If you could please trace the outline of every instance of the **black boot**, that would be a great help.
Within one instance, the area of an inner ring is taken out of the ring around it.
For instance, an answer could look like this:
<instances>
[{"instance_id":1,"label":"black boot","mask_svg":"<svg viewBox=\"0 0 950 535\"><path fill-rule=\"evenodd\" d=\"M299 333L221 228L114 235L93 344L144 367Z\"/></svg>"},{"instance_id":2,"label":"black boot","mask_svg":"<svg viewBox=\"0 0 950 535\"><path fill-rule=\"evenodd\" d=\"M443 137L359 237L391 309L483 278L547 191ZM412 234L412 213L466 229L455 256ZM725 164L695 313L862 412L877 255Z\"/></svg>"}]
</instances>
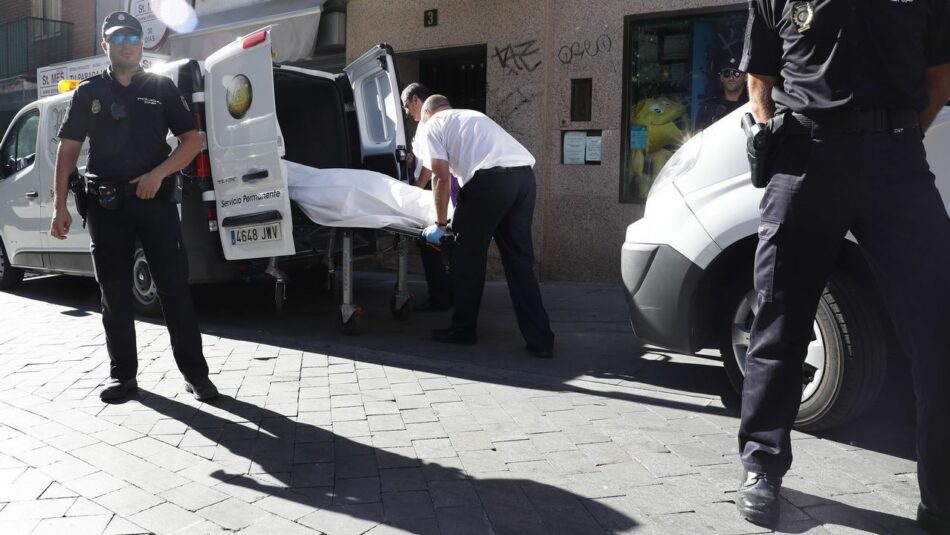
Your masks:
<instances>
[{"instance_id":1,"label":"black boot","mask_svg":"<svg viewBox=\"0 0 950 535\"><path fill-rule=\"evenodd\" d=\"M217 389L213 383L210 380L206 379L202 381L190 382L185 381L185 388L186 392L191 393L196 400L201 401L206 401L216 398L219 394Z\"/></svg>"},{"instance_id":2,"label":"black boot","mask_svg":"<svg viewBox=\"0 0 950 535\"><path fill-rule=\"evenodd\" d=\"M780 491L783 479L779 477L771 477L762 473L746 472L744 480L736 495L736 503L738 511L743 518L751 523L768 527L775 524L779 520L780 508Z\"/></svg>"},{"instance_id":3,"label":"black boot","mask_svg":"<svg viewBox=\"0 0 950 535\"><path fill-rule=\"evenodd\" d=\"M124 381L115 378L111 378L106 383L100 393L100 399L105 402L119 401L125 398L131 393L137 390L137 382L135 378Z\"/></svg>"}]
</instances>

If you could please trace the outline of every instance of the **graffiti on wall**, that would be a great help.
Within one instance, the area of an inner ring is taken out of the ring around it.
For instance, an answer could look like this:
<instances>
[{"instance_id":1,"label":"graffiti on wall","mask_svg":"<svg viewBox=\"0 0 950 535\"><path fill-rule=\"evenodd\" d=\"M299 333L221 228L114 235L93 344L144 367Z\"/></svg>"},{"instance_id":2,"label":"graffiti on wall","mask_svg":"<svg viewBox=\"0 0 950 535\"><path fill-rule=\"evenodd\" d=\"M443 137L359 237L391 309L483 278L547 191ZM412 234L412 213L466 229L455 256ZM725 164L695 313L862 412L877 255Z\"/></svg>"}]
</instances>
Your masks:
<instances>
[{"instance_id":1,"label":"graffiti on wall","mask_svg":"<svg viewBox=\"0 0 950 535\"><path fill-rule=\"evenodd\" d=\"M540 49L537 45L537 41L532 39L516 44L509 44L503 48L493 47L495 52L491 56L499 61L501 68L509 74L518 74L522 72L532 72L538 68L541 64L540 53Z\"/></svg>"},{"instance_id":2,"label":"graffiti on wall","mask_svg":"<svg viewBox=\"0 0 950 535\"><path fill-rule=\"evenodd\" d=\"M612 41L609 35L602 34L593 41L586 39L582 41L575 41L560 48L558 54L558 58L561 63L567 65L586 56L589 57L595 57L602 52L609 52L612 48Z\"/></svg>"},{"instance_id":3,"label":"graffiti on wall","mask_svg":"<svg viewBox=\"0 0 950 535\"><path fill-rule=\"evenodd\" d=\"M521 140L525 139L525 134L533 128L534 122L530 119L537 116L538 111L534 105L542 93L542 89L535 87L522 87L506 92L502 92L498 95L492 116L494 120L517 139Z\"/></svg>"}]
</instances>

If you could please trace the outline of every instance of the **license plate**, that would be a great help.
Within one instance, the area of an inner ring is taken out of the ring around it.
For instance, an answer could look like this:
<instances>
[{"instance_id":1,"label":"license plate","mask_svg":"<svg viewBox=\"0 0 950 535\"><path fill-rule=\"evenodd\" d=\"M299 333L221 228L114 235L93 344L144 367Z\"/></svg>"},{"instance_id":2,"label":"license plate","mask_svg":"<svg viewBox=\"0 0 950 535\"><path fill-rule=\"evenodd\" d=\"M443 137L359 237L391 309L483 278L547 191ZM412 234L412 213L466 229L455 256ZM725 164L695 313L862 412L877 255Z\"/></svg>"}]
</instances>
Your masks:
<instances>
[{"instance_id":1,"label":"license plate","mask_svg":"<svg viewBox=\"0 0 950 535\"><path fill-rule=\"evenodd\" d=\"M260 225L238 228L230 230L231 242L232 245L240 245L263 242L281 240L281 227L280 223L274 223L272 224Z\"/></svg>"}]
</instances>

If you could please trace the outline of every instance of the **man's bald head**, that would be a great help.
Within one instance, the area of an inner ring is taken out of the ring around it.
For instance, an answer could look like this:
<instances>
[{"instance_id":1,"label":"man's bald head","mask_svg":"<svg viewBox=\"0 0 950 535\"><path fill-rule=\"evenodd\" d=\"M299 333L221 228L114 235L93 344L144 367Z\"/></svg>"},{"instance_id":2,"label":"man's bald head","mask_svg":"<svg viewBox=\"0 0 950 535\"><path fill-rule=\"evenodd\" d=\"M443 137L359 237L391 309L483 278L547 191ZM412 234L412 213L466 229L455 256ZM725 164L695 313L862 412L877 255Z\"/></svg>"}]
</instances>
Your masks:
<instances>
[{"instance_id":1,"label":"man's bald head","mask_svg":"<svg viewBox=\"0 0 950 535\"><path fill-rule=\"evenodd\" d=\"M449 101L444 95L435 94L428 97L423 104L421 113L422 121L423 122L436 113L443 110L452 109L452 107Z\"/></svg>"}]
</instances>

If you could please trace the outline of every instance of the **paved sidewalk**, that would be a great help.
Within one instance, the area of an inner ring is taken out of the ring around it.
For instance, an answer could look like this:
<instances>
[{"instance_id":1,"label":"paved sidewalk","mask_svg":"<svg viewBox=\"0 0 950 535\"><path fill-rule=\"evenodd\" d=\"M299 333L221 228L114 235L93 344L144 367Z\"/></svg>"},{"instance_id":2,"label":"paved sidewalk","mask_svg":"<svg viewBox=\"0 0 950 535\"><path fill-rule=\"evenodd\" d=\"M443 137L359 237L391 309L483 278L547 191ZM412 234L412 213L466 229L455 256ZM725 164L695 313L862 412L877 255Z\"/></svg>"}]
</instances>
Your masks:
<instances>
[{"instance_id":1,"label":"paved sidewalk","mask_svg":"<svg viewBox=\"0 0 950 535\"><path fill-rule=\"evenodd\" d=\"M56 288L88 287L88 281L60 278L51 282L30 281L16 294L0 294L0 534L274 533L381 534L395 533L522 534L653 533L660 534L767 533L737 518L732 500L738 480L735 410L722 403L719 363L705 359L648 352L627 358L631 371L603 373L607 357L597 354L596 328L568 329L582 307L607 307L608 326L634 350L636 342L626 329L622 300L592 299L593 294L619 296L619 290L596 285L544 285L545 299L565 335L552 364L524 357L504 304L505 286L489 285L486 314L507 318L510 337L482 340L492 355L475 359L466 347L437 359L433 343L390 333L384 348L373 334L325 345L322 333L308 333L310 344L259 340L278 328L264 327L260 337L228 335L225 327L206 328L205 350L221 399L201 405L184 392L163 325L138 321L140 393L123 404L103 405L96 393L109 371L100 320L82 289L72 301L54 298ZM781 531L792 533L918 533L912 520L918 500L914 461L881 451L795 433L795 468L787 478ZM663 377L697 369L702 381ZM417 318L410 331L424 331L432 321ZM269 313L259 312L248 320L267 324Z\"/></svg>"}]
</instances>

